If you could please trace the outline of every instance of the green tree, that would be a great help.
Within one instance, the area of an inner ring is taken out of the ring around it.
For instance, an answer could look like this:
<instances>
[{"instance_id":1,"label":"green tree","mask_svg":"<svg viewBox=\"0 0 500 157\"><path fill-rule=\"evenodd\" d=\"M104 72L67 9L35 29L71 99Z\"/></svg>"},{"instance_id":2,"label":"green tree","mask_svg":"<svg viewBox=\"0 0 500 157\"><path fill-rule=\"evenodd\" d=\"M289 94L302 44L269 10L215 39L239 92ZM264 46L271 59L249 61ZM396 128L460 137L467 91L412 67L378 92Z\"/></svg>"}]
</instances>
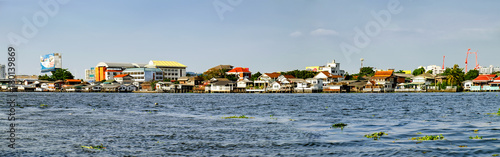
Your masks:
<instances>
[{"instance_id":1,"label":"green tree","mask_svg":"<svg viewBox=\"0 0 500 157\"><path fill-rule=\"evenodd\" d=\"M448 82L448 84L453 86L457 86L462 87L461 82L464 81L465 77L465 75L463 71L463 68L459 68L459 67L456 63L453 68L453 70L452 68L447 76Z\"/></svg>"},{"instance_id":2,"label":"green tree","mask_svg":"<svg viewBox=\"0 0 500 157\"><path fill-rule=\"evenodd\" d=\"M468 71L465 76L464 80L472 80L478 77L479 75L479 71L474 69L469 71Z\"/></svg>"},{"instance_id":3,"label":"green tree","mask_svg":"<svg viewBox=\"0 0 500 157\"><path fill-rule=\"evenodd\" d=\"M260 77L262 74L259 72L252 74L251 79L253 81L257 80L259 76Z\"/></svg>"},{"instance_id":4,"label":"green tree","mask_svg":"<svg viewBox=\"0 0 500 157\"><path fill-rule=\"evenodd\" d=\"M415 76L423 74L425 71L426 70L422 67L421 67L417 69L416 69L411 73Z\"/></svg>"},{"instance_id":5,"label":"green tree","mask_svg":"<svg viewBox=\"0 0 500 157\"><path fill-rule=\"evenodd\" d=\"M156 83L160 82L158 81L154 81L150 82L150 83L152 90L156 90Z\"/></svg>"},{"instance_id":6,"label":"green tree","mask_svg":"<svg viewBox=\"0 0 500 157\"><path fill-rule=\"evenodd\" d=\"M40 75L39 78L41 80L47 80L52 81L59 80L74 79L74 77L71 72L66 69L58 69L55 71L50 72L53 74L50 76L46 75L48 74L42 75Z\"/></svg>"},{"instance_id":7,"label":"green tree","mask_svg":"<svg viewBox=\"0 0 500 157\"><path fill-rule=\"evenodd\" d=\"M54 81L54 80L50 75L49 77L46 73L45 75L39 75L38 78L39 80L43 80Z\"/></svg>"},{"instance_id":8,"label":"green tree","mask_svg":"<svg viewBox=\"0 0 500 157\"><path fill-rule=\"evenodd\" d=\"M406 73L402 70L398 70L400 71L396 71L395 73Z\"/></svg>"},{"instance_id":9,"label":"green tree","mask_svg":"<svg viewBox=\"0 0 500 157\"><path fill-rule=\"evenodd\" d=\"M231 81L236 81L239 79L234 75L225 75L224 78L226 78Z\"/></svg>"},{"instance_id":10,"label":"green tree","mask_svg":"<svg viewBox=\"0 0 500 157\"><path fill-rule=\"evenodd\" d=\"M444 72L441 74L439 74L443 76L447 76L451 73L451 69L450 68L446 68Z\"/></svg>"},{"instance_id":11,"label":"green tree","mask_svg":"<svg viewBox=\"0 0 500 157\"><path fill-rule=\"evenodd\" d=\"M67 70L69 69L57 69L57 70L52 72L52 77L56 80L75 79L74 78L74 77L70 71Z\"/></svg>"},{"instance_id":12,"label":"green tree","mask_svg":"<svg viewBox=\"0 0 500 157\"><path fill-rule=\"evenodd\" d=\"M285 75L291 75L295 77L296 78L306 79L307 78L312 78L320 72L309 71L305 70L294 70L292 71L283 72L280 74Z\"/></svg>"},{"instance_id":13,"label":"green tree","mask_svg":"<svg viewBox=\"0 0 500 157\"><path fill-rule=\"evenodd\" d=\"M431 70L429 70L425 73L433 74L433 71Z\"/></svg>"},{"instance_id":14,"label":"green tree","mask_svg":"<svg viewBox=\"0 0 500 157\"><path fill-rule=\"evenodd\" d=\"M360 70L359 76L361 77L362 76L373 76L375 72L373 69L373 67L362 67Z\"/></svg>"}]
</instances>

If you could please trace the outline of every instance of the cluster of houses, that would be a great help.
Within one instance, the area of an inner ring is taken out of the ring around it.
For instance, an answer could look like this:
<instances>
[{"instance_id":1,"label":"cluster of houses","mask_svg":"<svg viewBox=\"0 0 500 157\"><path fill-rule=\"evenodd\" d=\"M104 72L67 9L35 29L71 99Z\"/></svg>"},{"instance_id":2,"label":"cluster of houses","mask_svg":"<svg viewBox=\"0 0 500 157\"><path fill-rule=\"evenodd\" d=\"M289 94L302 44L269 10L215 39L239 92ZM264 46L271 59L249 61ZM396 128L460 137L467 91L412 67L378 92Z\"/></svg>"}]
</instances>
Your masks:
<instances>
[{"instance_id":1,"label":"cluster of houses","mask_svg":"<svg viewBox=\"0 0 500 157\"><path fill-rule=\"evenodd\" d=\"M446 76L433 75L428 73L415 76L408 73L395 73L394 69L384 70L377 70L372 77L361 77L354 80L346 80L345 71L340 69L340 63L333 61L323 66L306 67L306 70L318 73L313 77L304 79L276 72L263 74L256 78L252 76L249 68L235 67L228 65L221 65L208 69L218 72L222 72L227 76L234 76L235 80L214 77L208 80L201 76L186 76L186 66L177 62L169 61L159 61L151 60L148 64L100 62L95 69L86 70L86 74L94 80L88 81L73 79L50 81L34 79L26 79L12 87L7 85L9 80L0 80L2 90L46 92L158 92L181 93L191 92L200 93L314 93L323 92L327 93L354 92L376 93L383 92L457 92L457 86L437 86L447 80ZM500 91L500 77L492 75L480 75L473 80L468 80L463 82L464 91Z\"/></svg>"}]
</instances>

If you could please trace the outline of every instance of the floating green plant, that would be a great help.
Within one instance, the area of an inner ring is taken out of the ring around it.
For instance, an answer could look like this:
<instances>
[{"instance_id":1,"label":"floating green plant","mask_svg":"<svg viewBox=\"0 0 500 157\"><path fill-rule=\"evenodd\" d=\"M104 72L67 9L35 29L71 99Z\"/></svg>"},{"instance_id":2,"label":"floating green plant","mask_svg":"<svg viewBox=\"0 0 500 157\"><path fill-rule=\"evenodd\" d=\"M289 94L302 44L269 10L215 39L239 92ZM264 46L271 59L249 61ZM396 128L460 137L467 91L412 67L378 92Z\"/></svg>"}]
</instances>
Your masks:
<instances>
[{"instance_id":1,"label":"floating green plant","mask_svg":"<svg viewBox=\"0 0 500 157\"><path fill-rule=\"evenodd\" d=\"M340 128L342 130L344 130L342 129L348 125L344 123L335 123L337 124L333 124L330 128Z\"/></svg>"},{"instance_id":2,"label":"floating green plant","mask_svg":"<svg viewBox=\"0 0 500 157\"><path fill-rule=\"evenodd\" d=\"M473 133L478 133L478 129L477 129L473 131L475 132Z\"/></svg>"},{"instance_id":3,"label":"floating green plant","mask_svg":"<svg viewBox=\"0 0 500 157\"><path fill-rule=\"evenodd\" d=\"M291 121L296 121L293 119L288 119Z\"/></svg>"},{"instance_id":4,"label":"floating green plant","mask_svg":"<svg viewBox=\"0 0 500 157\"><path fill-rule=\"evenodd\" d=\"M471 136L470 135L469 139L483 139L483 137L482 136L478 136L476 135L475 137Z\"/></svg>"},{"instance_id":5,"label":"floating green plant","mask_svg":"<svg viewBox=\"0 0 500 157\"><path fill-rule=\"evenodd\" d=\"M445 137L441 134L439 135L427 135L423 137L413 137L409 139L411 140L425 141L436 140L443 140L444 138Z\"/></svg>"},{"instance_id":6,"label":"floating green plant","mask_svg":"<svg viewBox=\"0 0 500 157\"><path fill-rule=\"evenodd\" d=\"M240 115L242 116L236 116L222 117L224 119L244 119L255 118L253 117L248 117L244 115Z\"/></svg>"},{"instance_id":7,"label":"floating green plant","mask_svg":"<svg viewBox=\"0 0 500 157\"><path fill-rule=\"evenodd\" d=\"M497 113L486 113L486 115L499 115L500 117L500 107Z\"/></svg>"},{"instance_id":8,"label":"floating green plant","mask_svg":"<svg viewBox=\"0 0 500 157\"><path fill-rule=\"evenodd\" d=\"M494 154L491 156L499 156L499 154Z\"/></svg>"},{"instance_id":9,"label":"floating green plant","mask_svg":"<svg viewBox=\"0 0 500 157\"><path fill-rule=\"evenodd\" d=\"M45 104L41 104L40 107L47 107L49 106Z\"/></svg>"},{"instance_id":10,"label":"floating green plant","mask_svg":"<svg viewBox=\"0 0 500 157\"><path fill-rule=\"evenodd\" d=\"M277 118L275 118L274 115L270 115L270 119L277 120L279 119Z\"/></svg>"},{"instance_id":11,"label":"floating green plant","mask_svg":"<svg viewBox=\"0 0 500 157\"><path fill-rule=\"evenodd\" d=\"M457 147L464 148L468 146L465 145L460 145Z\"/></svg>"},{"instance_id":12,"label":"floating green plant","mask_svg":"<svg viewBox=\"0 0 500 157\"><path fill-rule=\"evenodd\" d=\"M375 139L373 140L378 140L379 139L384 135L389 135L387 133L383 132L377 132L379 133L375 132L377 133L368 134L364 135L364 137L371 138Z\"/></svg>"},{"instance_id":13,"label":"floating green plant","mask_svg":"<svg viewBox=\"0 0 500 157\"><path fill-rule=\"evenodd\" d=\"M94 150L103 150L107 148L103 146L103 144L95 146L90 145L92 146L80 146L83 148Z\"/></svg>"},{"instance_id":14,"label":"floating green plant","mask_svg":"<svg viewBox=\"0 0 500 157\"><path fill-rule=\"evenodd\" d=\"M421 132L417 132L419 133L415 133L418 134L423 134Z\"/></svg>"}]
</instances>

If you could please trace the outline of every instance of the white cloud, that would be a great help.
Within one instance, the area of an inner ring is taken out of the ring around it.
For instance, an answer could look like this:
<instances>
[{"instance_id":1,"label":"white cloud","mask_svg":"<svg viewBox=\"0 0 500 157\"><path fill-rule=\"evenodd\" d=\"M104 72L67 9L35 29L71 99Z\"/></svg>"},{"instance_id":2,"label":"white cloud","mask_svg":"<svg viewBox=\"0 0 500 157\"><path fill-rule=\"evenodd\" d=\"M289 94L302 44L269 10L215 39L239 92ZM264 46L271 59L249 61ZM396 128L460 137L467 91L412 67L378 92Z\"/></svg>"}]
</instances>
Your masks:
<instances>
[{"instance_id":1,"label":"white cloud","mask_svg":"<svg viewBox=\"0 0 500 157\"><path fill-rule=\"evenodd\" d=\"M327 36L338 35L338 32L334 31L335 30L321 29L321 28L310 32L310 35L317 36Z\"/></svg>"},{"instance_id":2,"label":"white cloud","mask_svg":"<svg viewBox=\"0 0 500 157\"><path fill-rule=\"evenodd\" d=\"M289 36L294 37L298 37L302 36L302 32L298 31L297 31L290 33Z\"/></svg>"}]
</instances>

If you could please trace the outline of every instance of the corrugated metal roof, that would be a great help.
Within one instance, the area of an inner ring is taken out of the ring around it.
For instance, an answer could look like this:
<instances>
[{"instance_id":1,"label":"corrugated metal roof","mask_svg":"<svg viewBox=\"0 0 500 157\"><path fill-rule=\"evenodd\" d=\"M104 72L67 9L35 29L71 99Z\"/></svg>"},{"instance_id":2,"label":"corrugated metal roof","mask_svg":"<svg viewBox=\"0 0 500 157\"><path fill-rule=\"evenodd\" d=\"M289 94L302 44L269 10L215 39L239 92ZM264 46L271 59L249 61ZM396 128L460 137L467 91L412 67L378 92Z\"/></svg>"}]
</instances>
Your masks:
<instances>
[{"instance_id":1,"label":"corrugated metal roof","mask_svg":"<svg viewBox=\"0 0 500 157\"><path fill-rule=\"evenodd\" d=\"M157 61L153 60L150 62L152 62L154 66L159 67L188 67L178 62L172 61Z\"/></svg>"},{"instance_id":2,"label":"corrugated metal roof","mask_svg":"<svg viewBox=\"0 0 500 157\"><path fill-rule=\"evenodd\" d=\"M137 64L133 63L120 63L104 62L100 62L95 66L98 67L106 67L110 68L108 67L117 68L132 68L137 67Z\"/></svg>"}]
</instances>

